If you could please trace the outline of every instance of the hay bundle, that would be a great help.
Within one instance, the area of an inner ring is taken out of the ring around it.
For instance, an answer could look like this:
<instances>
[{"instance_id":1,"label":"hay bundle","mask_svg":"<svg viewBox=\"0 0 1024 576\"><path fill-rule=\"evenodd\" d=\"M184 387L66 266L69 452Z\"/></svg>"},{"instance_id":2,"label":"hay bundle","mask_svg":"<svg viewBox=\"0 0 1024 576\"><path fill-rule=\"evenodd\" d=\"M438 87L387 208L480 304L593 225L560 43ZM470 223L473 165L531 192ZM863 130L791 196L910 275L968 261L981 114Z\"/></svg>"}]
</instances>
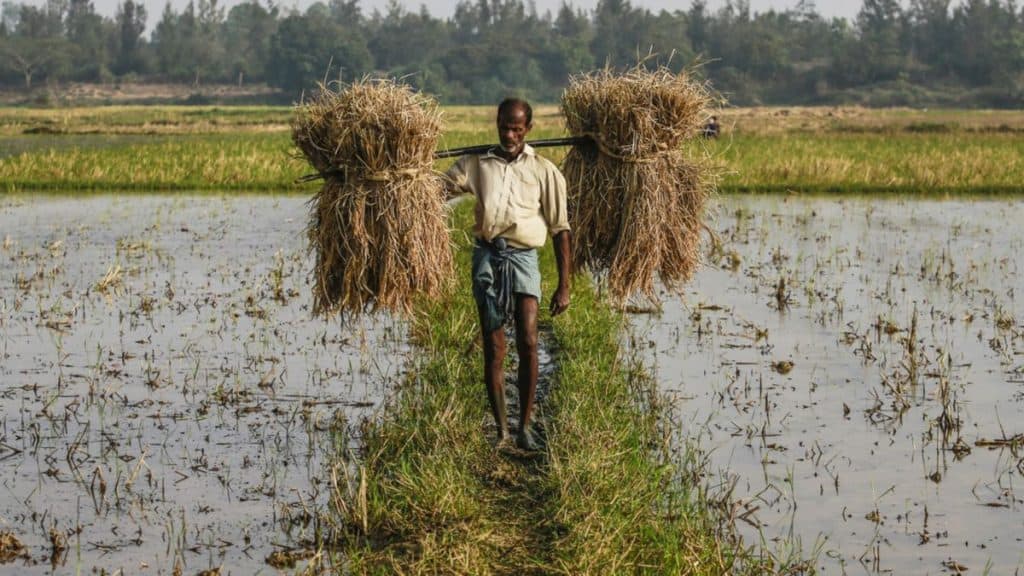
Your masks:
<instances>
[{"instance_id":1,"label":"hay bundle","mask_svg":"<svg viewBox=\"0 0 1024 576\"><path fill-rule=\"evenodd\" d=\"M619 75L606 70L572 78L561 99L568 130L575 136L589 136L593 143L573 146L564 160L563 171L568 184L570 217L574 230L574 267L603 273L610 296L619 302L637 293L657 301L653 283L656 274L668 289L679 292L699 264L699 244L705 203L715 187L715 177L701 161L688 159L680 148L684 140L697 134L707 116L706 107L711 100L706 89L683 74L675 74L667 69L647 70L639 66Z\"/></svg>"},{"instance_id":2,"label":"hay bundle","mask_svg":"<svg viewBox=\"0 0 1024 576\"><path fill-rule=\"evenodd\" d=\"M441 132L440 111L435 101L400 84L381 80L363 80L334 91L325 87L312 100L297 107L292 129L293 141L317 171L325 176L324 184L312 200L308 230L310 248L317 254L314 275L314 313L329 316L361 313L378 309L408 314L415 296L438 297L452 277L452 257L446 221L441 177L432 170L435 148Z\"/></svg>"}]
</instances>

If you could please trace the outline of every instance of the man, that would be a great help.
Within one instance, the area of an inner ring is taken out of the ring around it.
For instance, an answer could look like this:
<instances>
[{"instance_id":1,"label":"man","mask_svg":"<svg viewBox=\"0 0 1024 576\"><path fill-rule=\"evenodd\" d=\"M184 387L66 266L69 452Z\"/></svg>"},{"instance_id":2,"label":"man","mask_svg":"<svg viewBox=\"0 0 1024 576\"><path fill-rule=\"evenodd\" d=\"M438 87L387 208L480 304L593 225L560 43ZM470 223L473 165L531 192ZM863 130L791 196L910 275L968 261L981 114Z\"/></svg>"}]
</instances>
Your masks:
<instances>
[{"instance_id":1,"label":"man","mask_svg":"<svg viewBox=\"0 0 1024 576\"><path fill-rule=\"evenodd\" d=\"M509 438L504 391L505 324L514 321L519 362L518 373L520 428L516 438L516 445L525 451L537 449L530 427L538 377L537 322L540 294L540 276L536 250L544 245L548 234L553 236L559 278L558 287L551 300L550 311L553 317L565 311L570 301L571 236L568 221L565 179L554 164L538 155L524 140L532 127L532 109L524 99L507 98L498 107L497 126L500 145L481 155L462 156L448 172L450 194L471 193L476 197L474 234L476 239L472 262L473 292L478 308L483 335L484 357L484 380L500 443Z\"/></svg>"},{"instance_id":2,"label":"man","mask_svg":"<svg viewBox=\"0 0 1024 576\"><path fill-rule=\"evenodd\" d=\"M706 138L718 138L720 131L720 126L716 116L711 116L710 120L703 128L703 136Z\"/></svg>"}]
</instances>

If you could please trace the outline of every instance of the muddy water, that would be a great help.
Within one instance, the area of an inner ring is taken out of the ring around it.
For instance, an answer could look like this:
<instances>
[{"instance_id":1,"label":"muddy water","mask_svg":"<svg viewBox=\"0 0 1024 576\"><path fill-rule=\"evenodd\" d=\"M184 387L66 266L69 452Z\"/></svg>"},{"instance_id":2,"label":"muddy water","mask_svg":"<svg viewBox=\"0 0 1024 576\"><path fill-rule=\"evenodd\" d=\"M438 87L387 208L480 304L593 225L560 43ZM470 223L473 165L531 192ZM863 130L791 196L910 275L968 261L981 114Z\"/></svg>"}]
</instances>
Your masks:
<instances>
[{"instance_id":1,"label":"muddy water","mask_svg":"<svg viewBox=\"0 0 1024 576\"><path fill-rule=\"evenodd\" d=\"M314 534L310 514L325 507L328 489L325 464L347 441L346 426L371 412L400 375L405 350L401 326L383 319L350 327L310 320L302 199L142 197L30 198L0 202L0 531L10 530L28 546L31 556L0 567L0 573L109 572L168 574L179 564L185 574L220 565L227 574L277 573L264 562L273 551L302 548ZM661 316L633 316L636 341L665 389L676 397L687 439L698 441L710 464L707 481L733 508L737 525L751 545L761 542L780 557L797 548L825 573L974 573L1011 574L1024 568L1023 443L1007 441L1024 433L1024 305L1017 296L1024 271L1024 203L1017 201L954 202L727 198L717 223L721 243L681 300L668 299ZM52 553L50 530L68 541L64 553Z\"/></svg>"},{"instance_id":2,"label":"muddy water","mask_svg":"<svg viewBox=\"0 0 1024 576\"><path fill-rule=\"evenodd\" d=\"M11 531L29 548L30 556L0 567L0 573L88 572L169 574L179 565L185 575L220 566L223 574L277 573L264 561L272 552L304 547L315 534L311 516L326 506L328 489L327 460L351 442L348 425L371 413L399 377L405 351L402 325L381 318L346 327L310 318L309 269L304 237L305 209L302 198L106 197L81 199L43 198L4 199L0 205L0 453L0 531ZM54 553L50 533L65 541L64 552Z\"/></svg>"},{"instance_id":3,"label":"muddy water","mask_svg":"<svg viewBox=\"0 0 1024 576\"><path fill-rule=\"evenodd\" d=\"M731 511L748 544L764 543L781 558L798 548L825 574L855 573L942 574L968 569L972 573L1012 574L1024 571L1024 303L1024 201L842 200L739 197L725 199L716 226L721 242L682 300L668 299L660 316L632 316L636 343L665 389L678 399L677 413L690 441L698 441L709 462L708 484L739 502Z\"/></svg>"}]
</instances>

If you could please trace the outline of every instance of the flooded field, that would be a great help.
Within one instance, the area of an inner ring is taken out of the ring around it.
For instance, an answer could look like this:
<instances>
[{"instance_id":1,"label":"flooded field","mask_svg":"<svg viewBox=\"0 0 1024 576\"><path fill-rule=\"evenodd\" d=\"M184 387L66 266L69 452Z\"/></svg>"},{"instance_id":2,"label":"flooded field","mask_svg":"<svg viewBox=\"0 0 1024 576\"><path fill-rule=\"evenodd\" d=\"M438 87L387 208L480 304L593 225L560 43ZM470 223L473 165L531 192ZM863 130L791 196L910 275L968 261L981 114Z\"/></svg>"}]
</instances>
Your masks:
<instances>
[{"instance_id":1,"label":"flooded field","mask_svg":"<svg viewBox=\"0 0 1024 576\"><path fill-rule=\"evenodd\" d=\"M661 386L676 397L685 439L698 442L710 466L709 485L728 506L748 544L763 543L780 556L798 549L825 574L1019 574L1024 570L1024 299L1018 298L1024 272L1024 203L1018 200L937 201L872 198L840 200L773 197L725 198L715 227L719 236L708 263L688 289L685 302L667 298L662 315L632 317L635 348L648 360Z\"/></svg>"},{"instance_id":2,"label":"flooded field","mask_svg":"<svg viewBox=\"0 0 1024 576\"><path fill-rule=\"evenodd\" d=\"M276 573L305 554L317 531L316 513L328 506L331 458L352 443L353 424L373 411L400 377L407 357L403 325L382 319L346 328L310 318L304 198L101 196L82 199L31 197L0 202L0 534L12 534L25 545L24 552L0 566L0 573L195 573L220 566L224 574ZM667 298L661 315L633 315L633 341L666 391L676 397L683 440L698 443L709 466L708 485L736 521L748 544L812 557L822 573L1013 574L1024 570L1024 304L1017 296L1024 270L1024 203L1018 200L962 201L769 197L727 197L717 221L718 240L683 301Z\"/></svg>"},{"instance_id":3,"label":"flooded field","mask_svg":"<svg viewBox=\"0 0 1024 576\"><path fill-rule=\"evenodd\" d=\"M353 425L379 405L390 385L400 378L406 350L402 325L384 320L343 328L338 323L311 319L303 198L243 197L105 196L80 199L49 197L0 200L0 436L0 533L16 536L25 549L0 567L0 574L103 573L193 574L222 566L222 574L276 573L304 555L316 532L315 512L326 507L331 484L330 459L350 444Z\"/></svg>"}]
</instances>

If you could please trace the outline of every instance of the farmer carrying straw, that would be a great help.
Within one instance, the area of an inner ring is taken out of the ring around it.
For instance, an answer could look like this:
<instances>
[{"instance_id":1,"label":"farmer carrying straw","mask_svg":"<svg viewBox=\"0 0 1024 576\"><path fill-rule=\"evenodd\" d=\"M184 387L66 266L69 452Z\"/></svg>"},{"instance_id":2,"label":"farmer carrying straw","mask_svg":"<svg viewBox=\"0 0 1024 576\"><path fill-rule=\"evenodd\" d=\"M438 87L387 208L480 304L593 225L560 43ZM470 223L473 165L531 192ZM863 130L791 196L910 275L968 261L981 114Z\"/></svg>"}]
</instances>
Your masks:
<instances>
[{"instance_id":1,"label":"farmer carrying straw","mask_svg":"<svg viewBox=\"0 0 1024 576\"><path fill-rule=\"evenodd\" d=\"M656 301L661 288L679 294L698 266L705 201L714 191L718 176L705 159L683 151L683 142L700 134L711 98L705 86L666 68L650 69L643 64L619 74L610 69L573 77L562 96L562 111L570 138L538 142L534 145L571 145L560 172L524 141L532 126L530 106L523 100L507 99L499 106L497 122L500 145L438 151L436 147L443 128L438 102L395 81L368 79L333 91L325 87L313 100L298 106L291 136L317 173L303 179L325 179L311 206L308 234L316 259L313 287L314 314L348 320L376 311L409 316L419 301L443 299L452 280L453 260L444 200L461 192L476 196L473 286L483 333L486 386L501 442L508 437L503 387L504 325L515 322L519 357L520 431L516 443L528 449L535 448L530 427L538 370L536 326L540 292L536 250L553 234L560 281L550 304L554 316L569 306L569 277L573 268L596 272L609 300L620 303L636 295ZM435 159L463 154L446 176L433 171ZM572 239L566 217L569 202L574 211Z\"/></svg>"},{"instance_id":2,"label":"farmer carrying straw","mask_svg":"<svg viewBox=\"0 0 1024 576\"><path fill-rule=\"evenodd\" d=\"M524 99L506 98L497 109L497 126L500 145L481 155L463 155L447 172L449 197L472 193L476 199L474 232L476 239L472 260L472 286L482 327L484 354L484 379L492 412L497 426L499 444L509 438L505 404L503 363L506 349L504 326L514 320L519 363L517 386L519 390L520 427L515 443L522 450L537 450L531 430L531 420L538 378L538 346L537 321L541 285L537 249L544 246L548 233L553 236L559 279L558 286L551 300L550 311L555 316L565 311L570 304L571 236L568 220L566 182L556 166L538 154L524 141L532 126L532 109Z\"/></svg>"}]
</instances>

